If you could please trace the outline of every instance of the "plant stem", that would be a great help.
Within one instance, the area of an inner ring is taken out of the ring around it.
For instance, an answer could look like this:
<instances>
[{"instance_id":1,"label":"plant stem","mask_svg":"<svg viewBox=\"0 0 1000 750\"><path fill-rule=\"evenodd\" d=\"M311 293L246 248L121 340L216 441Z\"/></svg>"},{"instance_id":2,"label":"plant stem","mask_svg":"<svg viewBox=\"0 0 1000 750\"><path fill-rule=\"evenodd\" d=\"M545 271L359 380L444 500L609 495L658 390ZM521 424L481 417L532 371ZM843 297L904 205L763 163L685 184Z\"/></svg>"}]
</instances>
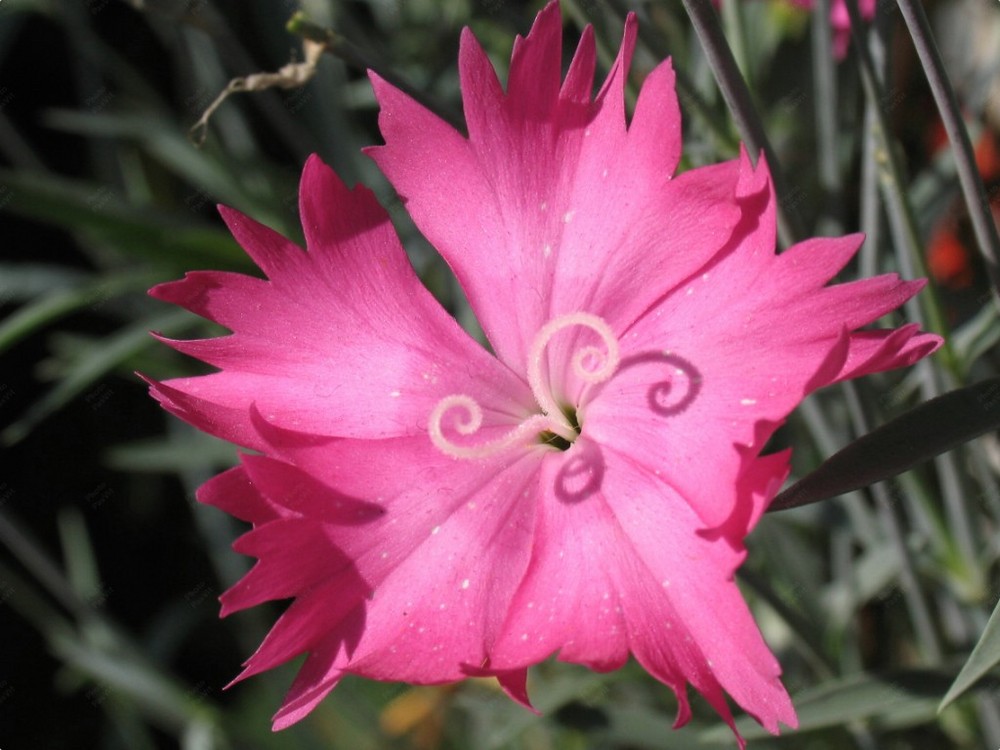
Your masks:
<instances>
[{"instance_id":1,"label":"plant stem","mask_svg":"<svg viewBox=\"0 0 1000 750\"><path fill-rule=\"evenodd\" d=\"M890 140L890 127L882 103L884 99L883 88L869 49L862 34L863 24L856 0L844 0L850 16L859 66L866 97L874 115L875 135L878 146L874 157L878 167L879 179L902 274L909 278L926 275L921 243L915 215L905 190L904 172L894 145ZM905 303L908 317L926 329L945 335L945 341L938 354L947 370L957 372L958 366L956 357L946 334L948 329L933 286L929 286L918 297ZM922 384L924 398L940 394L933 377L924 377Z\"/></svg>"},{"instance_id":2,"label":"plant stem","mask_svg":"<svg viewBox=\"0 0 1000 750\"><path fill-rule=\"evenodd\" d=\"M836 127L837 85L833 52L831 27L829 21L830 0L818 0L812 16L812 67L815 92L815 104L819 175L821 185L826 192L831 205L835 205L840 185L840 180L837 150Z\"/></svg>"},{"instance_id":3,"label":"plant stem","mask_svg":"<svg viewBox=\"0 0 1000 750\"><path fill-rule=\"evenodd\" d=\"M748 88L730 49L710 0L683 0L684 5L736 125L754 161L760 153L765 153L777 197L778 230L783 243L787 246L805 235L793 203L787 200L789 193L786 180L776 154L767 137Z\"/></svg>"},{"instance_id":4,"label":"plant stem","mask_svg":"<svg viewBox=\"0 0 1000 750\"><path fill-rule=\"evenodd\" d=\"M934 627L929 605L920 586L912 554L907 544L901 520L893 504L885 482L880 482L871 487L878 511L891 543L900 557L900 578L904 595L917 637L927 657L934 663L939 663L943 655L940 640ZM870 431L868 421L853 383L844 382L842 391L847 398L849 414L856 434L863 435Z\"/></svg>"},{"instance_id":5,"label":"plant stem","mask_svg":"<svg viewBox=\"0 0 1000 750\"><path fill-rule=\"evenodd\" d=\"M939 51L931 33L922 4L913 0L896 0L909 31L943 123L954 151L957 172L977 242L991 280L994 302L1000 305L1000 240L985 191L983 182L979 175L971 143L963 121L955 92L948 79Z\"/></svg>"},{"instance_id":6,"label":"plant stem","mask_svg":"<svg viewBox=\"0 0 1000 750\"><path fill-rule=\"evenodd\" d=\"M462 117L426 93L411 85L387 66L382 64L363 49L332 29L322 27L314 23L301 11L296 11L285 26L290 33L324 45L324 51L337 57L355 69L372 71L459 130L464 130L464 122Z\"/></svg>"},{"instance_id":7,"label":"plant stem","mask_svg":"<svg viewBox=\"0 0 1000 750\"><path fill-rule=\"evenodd\" d=\"M882 202L879 190L879 168L877 157L879 150L879 138L877 134L877 103L867 98L864 111L860 219L861 230L866 236L866 240L860 252L860 276L865 279L879 274L878 253L883 225L882 218ZM876 6L876 16L869 38L869 47L879 81L884 81L886 76L885 65L885 49L890 27L882 4Z\"/></svg>"}]
</instances>

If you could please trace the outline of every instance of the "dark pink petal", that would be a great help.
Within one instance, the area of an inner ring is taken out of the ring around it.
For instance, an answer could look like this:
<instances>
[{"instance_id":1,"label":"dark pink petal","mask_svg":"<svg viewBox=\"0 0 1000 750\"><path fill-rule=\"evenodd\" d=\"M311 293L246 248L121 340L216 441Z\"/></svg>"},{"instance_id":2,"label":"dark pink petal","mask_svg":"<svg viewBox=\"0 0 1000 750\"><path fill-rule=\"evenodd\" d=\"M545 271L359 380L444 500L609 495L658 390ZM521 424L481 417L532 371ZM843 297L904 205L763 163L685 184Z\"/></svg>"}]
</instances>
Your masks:
<instances>
[{"instance_id":1,"label":"dark pink petal","mask_svg":"<svg viewBox=\"0 0 1000 750\"><path fill-rule=\"evenodd\" d=\"M272 718L274 732L284 729L305 718L326 695L337 686L344 673L338 669L331 667L342 648L340 642L334 638L328 638L311 652L301 667L278 712Z\"/></svg>"},{"instance_id":2,"label":"dark pink petal","mask_svg":"<svg viewBox=\"0 0 1000 750\"><path fill-rule=\"evenodd\" d=\"M372 589L351 567L331 572L324 583L301 593L276 622L256 652L245 662L243 670L233 683L278 666L303 653L315 649L322 643L336 643L335 653L347 653L355 646L365 627L363 601Z\"/></svg>"},{"instance_id":3,"label":"dark pink petal","mask_svg":"<svg viewBox=\"0 0 1000 750\"><path fill-rule=\"evenodd\" d=\"M241 467L235 467L207 481L198 489L196 497L199 502L216 507L242 520L258 525L285 517L287 513L284 508L273 503L260 494Z\"/></svg>"},{"instance_id":4,"label":"dark pink petal","mask_svg":"<svg viewBox=\"0 0 1000 750\"><path fill-rule=\"evenodd\" d=\"M145 378L149 384L151 396L157 400L165 410L203 431L238 445L259 450L264 448L265 444L253 427L249 409L218 403L208 399L204 399L168 384L173 383L183 386L185 382L198 383L197 378L159 382Z\"/></svg>"},{"instance_id":5,"label":"dark pink petal","mask_svg":"<svg viewBox=\"0 0 1000 750\"><path fill-rule=\"evenodd\" d=\"M469 338L419 283L384 212L366 188L349 189L315 157L306 165L301 188L303 222L309 246L307 253L257 223L233 211L223 211L234 232L271 277L267 281L234 274L201 272L151 290L153 296L185 307L233 330L230 336L207 340L167 342L223 370L210 376L172 380L153 388L164 404L202 428L253 448L260 443L243 425L251 403L276 424L306 432L357 437L384 437L425 432L429 413L440 399L452 393L476 393L491 420L511 421L523 416L532 399L521 381Z\"/></svg>"},{"instance_id":6,"label":"dark pink petal","mask_svg":"<svg viewBox=\"0 0 1000 750\"><path fill-rule=\"evenodd\" d=\"M259 559L257 563L240 581L225 592L221 598L223 616L272 600L286 599L300 594L330 579L336 571L348 566L349 562L324 533L322 525L302 519L289 519L269 523L244 535L234 545L234 551Z\"/></svg>"},{"instance_id":7,"label":"dark pink petal","mask_svg":"<svg viewBox=\"0 0 1000 750\"><path fill-rule=\"evenodd\" d=\"M876 372L914 364L938 349L941 344L941 338L931 334L921 333L917 324L910 324L897 329L887 330L866 330L852 334L850 350L841 371L836 376L835 381L851 379Z\"/></svg>"},{"instance_id":8,"label":"dark pink petal","mask_svg":"<svg viewBox=\"0 0 1000 750\"><path fill-rule=\"evenodd\" d=\"M487 462L458 461L439 452L425 437L372 441L332 439L319 443L284 441L279 429L267 425L261 434L296 465L264 457L244 456L241 471L253 484L233 482L244 495L251 491L282 512L237 541L236 550L259 558L254 568L223 596L225 613L270 599L296 598L240 674L241 679L273 667L301 653L311 653L275 726L296 720L345 673L428 684L458 680L488 663L488 654L528 562L532 539L537 465L545 451L541 446L514 462L500 457ZM521 670L491 670L514 697L527 702Z\"/></svg>"}]
</instances>

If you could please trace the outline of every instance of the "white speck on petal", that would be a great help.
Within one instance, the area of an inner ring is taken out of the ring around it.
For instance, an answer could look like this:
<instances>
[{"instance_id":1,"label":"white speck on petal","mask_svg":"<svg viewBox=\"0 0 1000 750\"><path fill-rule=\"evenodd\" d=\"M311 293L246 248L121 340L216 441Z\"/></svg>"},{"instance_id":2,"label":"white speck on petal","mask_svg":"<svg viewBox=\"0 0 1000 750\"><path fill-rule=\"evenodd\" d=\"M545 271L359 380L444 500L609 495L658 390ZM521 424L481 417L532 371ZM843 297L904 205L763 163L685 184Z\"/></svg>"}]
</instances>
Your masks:
<instances>
[{"instance_id":1,"label":"white speck on petal","mask_svg":"<svg viewBox=\"0 0 1000 750\"><path fill-rule=\"evenodd\" d=\"M564 223L570 223L572 219L576 212L575 210L570 210L563 215L563 219Z\"/></svg>"},{"instance_id":2,"label":"white speck on petal","mask_svg":"<svg viewBox=\"0 0 1000 750\"><path fill-rule=\"evenodd\" d=\"M602 172L602 177L605 177L605 179L608 175L608 169L604 169Z\"/></svg>"},{"instance_id":3,"label":"white speck on petal","mask_svg":"<svg viewBox=\"0 0 1000 750\"><path fill-rule=\"evenodd\" d=\"M396 398L400 397L401 393L401 392L397 390L393 390L389 395L394 398Z\"/></svg>"},{"instance_id":4,"label":"white speck on petal","mask_svg":"<svg viewBox=\"0 0 1000 750\"><path fill-rule=\"evenodd\" d=\"M439 526L435 526L431 531L431 535L435 535L439 533L441 527Z\"/></svg>"},{"instance_id":5,"label":"white speck on petal","mask_svg":"<svg viewBox=\"0 0 1000 750\"><path fill-rule=\"evenodd\" d=\"M661 585L665 588L669 588L671 584L670 580L663 580Z\"/></svg>"},{"instance_id":6,"label":"white speck on petal","mask_svg":"<svg viewBox=\"0 0 1000 750\"><path fill-rule=\"evenodd\" d=\"M693 294L694 291L693 287L690 287L686 289L686 294L689 295Z\"/></svg>"},{"instance_id":7,"label":"white speck on petal","mask_svg":"<svg viewBox=\"0 0 1000 750\"><path fill-rule=\"evenodd\" d=\"M540 205L540 211L545 212L547 209L547 202L543 201Z\"/></svg>"},{"instance_id":8,"label":"white speck on petal","mask_svg":"<svg viewBox=\"0 0 1000 750\"><path fill-rule=\"evenodd\" d=\"M523 633L521 636L521 640L524 641L528 640L528 635L527 633Z\"/></svg>"},{"instance_id":9,"label":"white speck on petal","mask_svg":"<svg viewBox=\"0 0 1000 750\"><path fill-rule=\"evenodd\" d=\"M547 244L546 244L543 249L543 256L547 258L551 255L552 251L552 249L551 245Z\"/></svg>"},{"instance_id":10,"label":"white speck on petal","mask_svg":"<svg viewBox=\"0 0 1000 750\"><path fill-rule=\"evenodd\" d=\"M468 589L470 584L470 580L468 579L464 579L461 583L461 589Z\"/></svg>"},{"instance_id":11,"label":"white speck on petal","mask_svg":"<svg viewBox=\"0 0 1000 750\"><path fill-rule=\"evenodd\" d=\"M757 399L745 398L740 400L740 404L745 406L749 406L757 404Z\"/></svg>"}]
</instances>

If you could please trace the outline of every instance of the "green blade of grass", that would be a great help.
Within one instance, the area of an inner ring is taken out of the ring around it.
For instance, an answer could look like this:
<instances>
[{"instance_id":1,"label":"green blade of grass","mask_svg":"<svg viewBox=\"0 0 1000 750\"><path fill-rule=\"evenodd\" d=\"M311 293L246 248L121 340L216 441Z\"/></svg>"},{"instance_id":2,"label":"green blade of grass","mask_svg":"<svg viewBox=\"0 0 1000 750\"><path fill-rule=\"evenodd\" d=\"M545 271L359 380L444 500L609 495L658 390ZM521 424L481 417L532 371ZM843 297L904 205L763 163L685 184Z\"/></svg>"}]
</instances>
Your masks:
<instances>
[{"instance_id":1,"label":"green blade of grass","mask_svg":"<svg viewBox=\"0 0 1000 750\"><path fill-rule=\"evenodd\" d=\"M779 494L768 508L772 511L782 510L824 500L883 481L969 441L989 431L1000 428L1000 376L967 387L955 390L926 402L853 442L828 459L818 468Z\"/></svg>"}]
</instances>

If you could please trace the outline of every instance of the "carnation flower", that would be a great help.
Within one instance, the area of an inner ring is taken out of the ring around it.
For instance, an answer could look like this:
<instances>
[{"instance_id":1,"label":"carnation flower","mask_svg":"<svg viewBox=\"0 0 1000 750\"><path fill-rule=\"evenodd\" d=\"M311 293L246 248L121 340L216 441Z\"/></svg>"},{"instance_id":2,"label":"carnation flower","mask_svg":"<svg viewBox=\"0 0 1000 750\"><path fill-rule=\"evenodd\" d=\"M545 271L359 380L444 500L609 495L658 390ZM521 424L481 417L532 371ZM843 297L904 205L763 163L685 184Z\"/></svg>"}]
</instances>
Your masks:
<instances>
[{"instance_id":1,"label":"carnation flower","mask_svg":"<svg viewBox=\"0 0 1000 750\"><path fill-rule=\"evenodd\" d=\"M775 254L775 199L766 166L741 158L673 176L681 153L681 122L669 61L647 75L628 124L623 92L637 31L630 15L617 59L594 97L595 37L587 27L564 80L561 76L561 18L554 2L540 13L530 34L515 43L506 92L471 32L462 34L460 67L467 137L373 74L385 144L369 152L397 189L413 219L454 270L493 349L488 351L467 335L419 282L383 210L365 187L349 188L315 156L306 164L299 193L306 250L232 209L220 209L231 231L268 278L200 271L151 292L231 329L228 337L168 343L218 368L216 373L152 384L152 392L168 410L197 427L248 449L238 466L203 485L198 498L254 525L234 549L258 559L251 571L222 596L223 615L270 600L294 599L239 676L244 678L308 653L273 725L281 729L301 719L348 674L427 685L493 675L512 698L528 705L526 669L551 656L602 671L620 668L630 656L677 694L677 725L689 720L689 683L735 728L726 694L772 732L797 721L779 670L734 582L747 536L789 472L788 452L761 455L766 440L807 393L836 381L911 363L933 351L940 341L909 326L893 330L858 330L902 304L923 285L889 276L826 287L859 248L861 236L810 240Z\"/></svg>"}]
</instances>

